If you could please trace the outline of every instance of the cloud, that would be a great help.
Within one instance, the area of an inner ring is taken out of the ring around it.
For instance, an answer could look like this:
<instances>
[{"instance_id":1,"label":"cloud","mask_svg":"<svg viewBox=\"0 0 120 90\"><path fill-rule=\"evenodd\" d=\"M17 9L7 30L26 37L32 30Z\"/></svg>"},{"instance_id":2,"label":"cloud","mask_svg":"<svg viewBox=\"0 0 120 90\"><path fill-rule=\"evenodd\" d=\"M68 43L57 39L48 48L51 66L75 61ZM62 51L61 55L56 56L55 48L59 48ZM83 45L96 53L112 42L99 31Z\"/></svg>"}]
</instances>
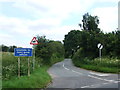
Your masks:
<instances>
[{"instance_id":1,"label":"cloud","mask_svg":"<svg viewBox=\"0 0 120 90\"><path fill-rule=\"evenodd\" d=\"M100 22L99 26L104 32L108 32L115 31L118 26L117 24L118 22L118 10L117 6L115 7L109 7L95 8L92 12L93 15L97 15L99 18Z\"/></svg>"},{"instance_id":2,"label":"cloud","mask_svg":"<svg viewBox=\"0 0 120 90\"><path fill-rule=\"evenodd\" d=\"M100 0L97 2L106 2L111 3L109 2L115 3L119 1L120 0Z\"/></svg>"},{"instance_id":3,"label":"cloud","mask_svg":"<svg viewBox=\"0 0 120 90\"><path fill-rule=\"evenodd\" d=\"M20 16L15 17L10 16L4 13L0 13L0 28L1 38L4 38L4 42L3 40L0 40L0 44L1 43L9 45L15 44L20 46L29 47L30 47L29 43L32 38L33 37L39 34L40 35L46 35L47 38L57 40L61 40L61 42L64 38L64 35L68 33L71 30L78 29L76 30L80 29L78 25L75 23L70 23L74 21L73 19L81 19L82 15L89 11L92 6L92 9L91 13L92 15L96 15L100 17L100 27L106 31L116 29L117 27L116 28L117 14L117 7L100 7L94 8L93 6L100 1L92 0L50 0L0 0L0 2L8 3L9 6L9 2L13 2L11 6L12 8L16 8L17 11L17 8L19 13L21 12L18 10L24 11L21 13L28 12L26 13L31 15L27 18L26 17L28 16L25 16L25 18L18 17ZM113 2L113 1L117 2L117 0L102 0L102 2ZM76 17L72 16L74 15L78 16ZM8 11L3 11L6 12ZM66 19L66 23L65 21Z\"/></svg>"}]
</instances>

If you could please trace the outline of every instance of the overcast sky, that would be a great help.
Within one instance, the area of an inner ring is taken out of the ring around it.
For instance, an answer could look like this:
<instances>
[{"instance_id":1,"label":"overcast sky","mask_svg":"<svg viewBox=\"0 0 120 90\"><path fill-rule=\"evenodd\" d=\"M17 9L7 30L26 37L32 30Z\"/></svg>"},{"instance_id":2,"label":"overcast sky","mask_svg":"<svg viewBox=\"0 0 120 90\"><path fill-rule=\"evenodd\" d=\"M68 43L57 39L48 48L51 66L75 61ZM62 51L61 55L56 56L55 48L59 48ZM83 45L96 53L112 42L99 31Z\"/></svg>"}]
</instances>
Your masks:
<instances>
[{"instance_id":1,"label":"overcast sky","mask_svg":"<svg viewBox=\"0 0 120 90\"><path fill-rule=\"evenodd\" d=\"M58 40L62 41L64 39L64 35L68 33L71 30L75 30L73 29L80 30L78 24L81 23L82 17L85 13L89 12L92 16L96 15L98 16L100 21L99 28L105 32L108 32L115 31L118 26L118 1L120 0L0 0L0 44L3 44L8 46L13 45L19 46L22 47L32 47L29 43L33 37L39 34L40 35L45 35L47 39Z\"/></svg>"}]
</instances>

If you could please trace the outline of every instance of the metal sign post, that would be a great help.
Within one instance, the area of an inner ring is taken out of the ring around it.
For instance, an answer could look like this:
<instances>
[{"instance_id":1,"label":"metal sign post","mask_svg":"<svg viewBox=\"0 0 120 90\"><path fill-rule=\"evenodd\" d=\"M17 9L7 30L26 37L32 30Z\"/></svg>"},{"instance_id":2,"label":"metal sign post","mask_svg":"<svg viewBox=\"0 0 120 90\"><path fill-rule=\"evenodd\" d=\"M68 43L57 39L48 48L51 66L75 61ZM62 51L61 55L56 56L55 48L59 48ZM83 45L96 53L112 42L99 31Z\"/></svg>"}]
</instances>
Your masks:
<instances>
[{"instance_id":1,"label":"metal sign post","mask_svg":"<svg viewBox=\"0 0 120 90\"><path fill-rule=\"evenodd\" d=\"M33 69L34 71L35 63L35 49L33 49Z\"/></svg>"},{"instance_id":2,"label":"metal sign post","mask_svg":"<svg viewBox=\"0 0 120 90\"><path fill-rule=\"evenodd\" d=\"M101 49L99 49L99 55L101 61Z\"/></svg>"},{"instance_id":3,"label":"metal sign post","mask_svg":"<svg viewBox=\"0 0 120 90\"><path fill-rule=\"evenodd\" d=\"M100 62L101 60L101 50L103 47L104 46L100 43L96 46L98 46L99 52Z\"/></svg>"},{"instance_id":4,"label":"metal sign post","mask_svg":"<svg viewBox=\"0 0 120 90\"><path fill-rule=\"evenodd\" d=\"M37 39L35 38L37 37L33 37L33 38L30 43L32 45L38 45L39 44ZM33 50L33 71L35 67L35 49L33 47L34 52Z\"/></svg>"}]
</instances>

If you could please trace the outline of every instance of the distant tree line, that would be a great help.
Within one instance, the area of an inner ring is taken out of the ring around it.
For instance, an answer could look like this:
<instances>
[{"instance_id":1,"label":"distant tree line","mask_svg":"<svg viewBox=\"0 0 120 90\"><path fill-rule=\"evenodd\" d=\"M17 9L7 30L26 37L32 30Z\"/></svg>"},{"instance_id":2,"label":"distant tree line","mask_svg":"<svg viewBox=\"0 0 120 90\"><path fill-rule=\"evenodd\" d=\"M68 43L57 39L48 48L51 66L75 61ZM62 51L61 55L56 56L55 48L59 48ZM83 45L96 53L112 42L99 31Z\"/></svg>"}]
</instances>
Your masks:
<instances>
[{"instance_id":1,"label":"distant tree line","mask_svg":"<svg viewBox=\"0 0 120 90\"><path fill-rule=\"evenodd\" d=\"M103 46L102 52L102 56L116 57L120 57L120 31L117 30L112 32L106 33L102 33L104 32L99 29L101 28L98 28L99 20L97 16L92 16L87 13L88 14L83 15L83 21L82 19L83 24L79 24L79 25L81 28L81 30L72 30L66 35L65 36L64 43L65 53L65 57L71 57L78 51L79 51L79 55L78 55L81 59L83 57L95 58L99 56L99 49L97 47L98 43L101 43Z\"/></svg>"},{"instance_id":2,"label":"distant tree line","mask_svg":"<svg viewBox=\"0 0 120 90\"><path fill-rule=\"evenodd\" d=\"M14 45L12 46L7 46L2 44L1 46L0 44L1 51L4 52L14 52L14 48L16 48L18 47Z\"/></svg>"}]
</instances>

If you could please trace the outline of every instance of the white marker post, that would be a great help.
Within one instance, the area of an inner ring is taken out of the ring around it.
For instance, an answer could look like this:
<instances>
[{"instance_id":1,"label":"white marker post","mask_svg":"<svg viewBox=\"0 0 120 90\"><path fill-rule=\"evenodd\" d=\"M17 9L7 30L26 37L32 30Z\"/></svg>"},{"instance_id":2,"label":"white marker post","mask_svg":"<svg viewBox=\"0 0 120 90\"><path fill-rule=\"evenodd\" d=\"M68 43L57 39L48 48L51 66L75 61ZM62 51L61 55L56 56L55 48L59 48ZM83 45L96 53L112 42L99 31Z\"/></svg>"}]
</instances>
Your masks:
<instances>
[{"instance_id":1,"label":"white marker post","mask_svg":"<svg viewBox=\"0 0 120 90\"><path fill-rule=\"evenodd\" d=\"M100 43L97 45L99 49L99 55L101 61L101 50L103 47L104 46Z\"/></svg>"}]
</instances>

